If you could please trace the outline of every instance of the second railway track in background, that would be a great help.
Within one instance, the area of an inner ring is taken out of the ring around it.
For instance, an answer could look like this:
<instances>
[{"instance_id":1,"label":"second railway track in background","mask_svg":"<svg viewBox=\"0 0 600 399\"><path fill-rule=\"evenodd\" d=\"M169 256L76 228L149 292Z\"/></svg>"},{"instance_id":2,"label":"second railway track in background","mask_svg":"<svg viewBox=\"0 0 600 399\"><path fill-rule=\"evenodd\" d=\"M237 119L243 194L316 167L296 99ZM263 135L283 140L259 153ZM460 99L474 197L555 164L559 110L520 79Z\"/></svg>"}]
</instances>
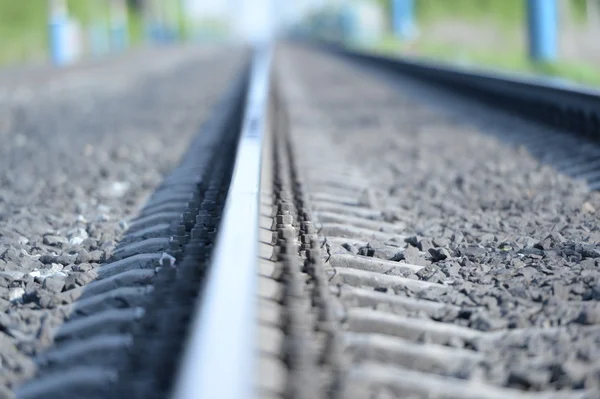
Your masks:
<instances>
[{"instance_id":1,"label":"second railway track in background","mask_svg":"<svg viewBox=\"0 0 600 399\"><path fill-rule=\"evenodd\" d=\"M21 387L20 398L62 397L289 398L595 398L600 396L600 269L599 194L553 169L565 169L595 185L598 147L594 142L514 118L472 102L456 104L457 98L367 63L352 63L340 57L301 46L283 45L273 54L264 48L256 52L251 70L236 81L177 169L161 185L113 255L114 262L98 268L104 279L88 287L90 297L75 303L75 318L59 328L56 347L40 357L38 377ZM583 133L595 131L594 110L586 109ZM110 310L98 305L105 299L116 303ZM579 125L568 122L562 129L577 130Z\"/></svg>"}]
</instances>

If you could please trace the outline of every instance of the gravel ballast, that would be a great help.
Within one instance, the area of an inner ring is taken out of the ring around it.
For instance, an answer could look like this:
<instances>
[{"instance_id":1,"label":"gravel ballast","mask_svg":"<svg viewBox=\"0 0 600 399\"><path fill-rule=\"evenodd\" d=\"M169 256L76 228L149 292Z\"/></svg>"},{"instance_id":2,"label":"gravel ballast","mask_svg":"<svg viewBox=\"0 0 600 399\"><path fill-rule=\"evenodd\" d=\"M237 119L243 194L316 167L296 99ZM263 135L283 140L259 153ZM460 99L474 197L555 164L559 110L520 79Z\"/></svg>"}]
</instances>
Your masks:
<instances>
[{"instance_id":1,"label":"gravel ballast","mask_svg":"<svg viewBox=\"0 0 600 399\"><path fill-rule=\"evenodd\" d=\"M200 126L233 79L242 69L245 58L242 49L188 48L142 51L94 66L76 67L65 71L33 70L31 79L23 78L16 83L0 77L4 85L1 98L0 133L3 143L0 149L0 274L0 337L1 359L0 385L10 390L34 374L35 368L32 358L40 354L52 344L52 332L68 317L58 308L65 305L63 293L86 285L95 279L94 269L110 258L120 238L150 193L177 163Z\"/></svg>"},{"instance_id":2,"label":"gravel ballast","mask_svg":"<svg viewBox=\"0 0 600 399\"><path fill-rule=\"evenodd\" d=\"M475 103L451 104L462 101L454 97L441 108L430 102L431 89L420 88L414 82L371 73L375 69L352 66L341 59L300 48L286 48L279 59L279 75L290 116L290 133L300 169L312 200L314 218L320 225L319 235L326 250L325 263L331 273L332 300L339 303L345 316L340 316L348 363L341 374L340 390L359 396L363 388L373 397L401 397L409 392L419 397L449 389L447 397L510 397L520 391L559 391L567 396L585 392L593 396L599 392L600 314L600 231L598 221L600 195L539 161L523 149L503 143L502 135L513 136L516 128L524 136L540 127L496 113ZM407 339L417 348L416 360L406 361L407 351L392 361L395 346L410 350L394 339ZM481 388L459 384L464 379L485 383ZM429 363L422 360L423 355L437 353ZM415 388L413 382L422 378L422 386Z\"/></svg>"}]
</instances>

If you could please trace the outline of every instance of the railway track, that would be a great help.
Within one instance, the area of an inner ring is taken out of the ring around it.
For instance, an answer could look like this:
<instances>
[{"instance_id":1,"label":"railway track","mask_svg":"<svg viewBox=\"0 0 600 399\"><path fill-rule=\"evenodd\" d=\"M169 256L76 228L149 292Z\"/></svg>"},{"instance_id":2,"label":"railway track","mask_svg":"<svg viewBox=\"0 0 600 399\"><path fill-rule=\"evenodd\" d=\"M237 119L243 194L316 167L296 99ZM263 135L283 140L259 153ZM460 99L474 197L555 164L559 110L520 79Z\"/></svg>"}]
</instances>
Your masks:
<instances>
[{"instance_id":1,"label":"railway track","mask_svg":"<svg viewBox=\"0 0 600 399\"><path fill-rule=\"evenodd\" d=\"M314 329L328 336L315 351L314 359L324 367L324 392L342 397L412 397L493 398L522 397L596 397L595 370L589 376L570 374L580 366L588 371L580 354L595 346L596 324L582 320L598 310L592 298L574 298L567 287L583 279L563 251L559 263L549 255L582 245L595 252L599 248L585 237L568 239L534 215L548 199L518 200L519 189L510 192L512 173L530 173L525 165L510 165L506 159L519 162L509 151L498 154L498 143L464 132L469 124L431 113L412 92L398 98L392 91L356 70L341 72L341 64L323 56L286 53L280 64L281 83L285 87L281 106L285 121L273 129L289 142L275 152L288 156L288 189L296 204L291 225L298 224L298 244L309 241L302 232L301 222L311 220L315 240L303 264L304 278L314 283L313 312L319 316ZM540 232L526 225L514 230L500 220L533 219ZM555 283L566 288L561 295L549 287ZM534 189L533 179L520 186L520 190ZM552 192L567 182L548 182ZM316 65L301 71L291 65ZM579 222L595 220L594 215L583 216ZM538 236L527 245L524 235ZM469 183L461 181L470 174L475 175ZM529 134L526 127L520 126L522 136ZM559 350L561 340L569 350ZM472 151L484 153L480 159ZM543 188L535 194L544 197ZM318 292L320 283L327 288Z\"/></svg>"},{"instance_id":2,"label":"railway track","mask_svg":"<svg viewBox=\"0 0 600 399\"><path fill-rule=\"evenodd\" d=\"M481 75L475 102L386 70L392 62L366 57L359 63L301 46L282 45L273 56L268 48L256 51L251 66L237 76L180 164L156 190L107 260L93 270L99 279L75 290L61 292L71 303L46 312L69 310L70 316L53 332L53 348L36 356L37 376L17 390L17 397L296 398L594 398L600 396L600 291L598 210L600 203L595 177L594 109L585 108L591 124L584 132L570 122L547 128L482 105ZM592 97L570 103L572 108L598 100ZM566 96L544 97L547 107ZM537 106L533 100L521 103L522 110ZM404 72L427 74L413 65Z\"/></svg>"}]
</instances>

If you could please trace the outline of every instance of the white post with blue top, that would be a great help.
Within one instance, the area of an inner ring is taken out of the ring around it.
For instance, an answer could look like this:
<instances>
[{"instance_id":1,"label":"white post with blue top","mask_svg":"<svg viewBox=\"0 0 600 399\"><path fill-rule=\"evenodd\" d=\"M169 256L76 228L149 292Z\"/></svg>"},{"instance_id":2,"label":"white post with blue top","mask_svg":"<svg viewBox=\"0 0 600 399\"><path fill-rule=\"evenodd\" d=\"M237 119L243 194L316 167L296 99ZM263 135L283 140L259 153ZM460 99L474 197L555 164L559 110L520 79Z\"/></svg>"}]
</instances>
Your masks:
<instances>
[{"instance_id":1,"label":"white post with blue top","mask_svg":"<svg viewBox=\"0 0 600 399\"><path fill-rule=\"evenodd\" d=\"M552 62L556 60L557 56L557 33L558 19L557 0L527 0L527 15L529 47L529 55L532 60L538 62Z\"/></svg>"},{"instance_id":2,"label":"white post with blue top","mask_svg":"<svg viewBox=\"0 0 600 399\"><path fill-rule=\"evenodd\" d=\"M340 21L344 42L351 43L356 41L357 29L356 13L354 9L351 4L344 4L341 11L340 17Z\"/></svg>"},{"instance_id":3,"label":"white post with blue top","mask_svg":"<svg viewBox=\"0 0 600 399\"><path fill-rule=\"evenodd\" d=\"M96 57L100 57L105 55L110 52L110 40L109 33L106 28L105 24L99 23L94 23L90 29L89 27L89 37L92 55Z\"/></svg>"},{"instance_id":4,"label":"white post with blue top","mask_svg":"<svg viewBox=\"0 0 600 399\"><path fill-rule=\"evenodd\" d=\"M124 51L128 45L128 34L127 11L127 6L125 0L111 0L110 7L110 37L111 47L113 51L118 52Z\"/></svg>"},{"instance_id":5,"label":"white post with blue top","mask_svg":"<svg viewBox=\"0 0 600 399\"><path fill-rule=\"evenodd\" d=\"M50 58L52 63L57 66L63 66L69 63L70 59L69 42L69 22L66 3L66 0L49 0L49 17L48 26Z\"/></svg>"}]
</instances>

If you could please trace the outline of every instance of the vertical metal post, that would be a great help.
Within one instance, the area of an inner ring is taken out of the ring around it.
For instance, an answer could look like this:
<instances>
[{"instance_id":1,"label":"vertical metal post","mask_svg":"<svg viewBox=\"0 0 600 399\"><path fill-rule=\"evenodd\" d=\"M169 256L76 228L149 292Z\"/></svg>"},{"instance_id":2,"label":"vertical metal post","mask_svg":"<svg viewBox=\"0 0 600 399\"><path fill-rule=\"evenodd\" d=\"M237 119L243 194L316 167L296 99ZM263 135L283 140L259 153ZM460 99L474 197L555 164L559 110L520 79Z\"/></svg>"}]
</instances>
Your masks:
<instances>
[{"instance_id":1,"label":"vertical metal post","mask_svg":"<svg viewBox=\"0 0 600 399\"><path fill-rule=\"evenodd\" d=\"M62 66L68 64L69 60L68 37L68 17L66 4L65 0L49 0L49 19L48 23L49 35L49 46L51 62L55 65Z\"/></svg>"},{"instance_id":2,"label":"vertical metal post","mask_svg":"<svg viewBox=\"0 0 600 399\"><path fill-rule=\"evenodd\" d=\"M110 5L110 35L111 47L113 51L120 52L125 50L128 44L128 34L127 11L127 6L125 0L111 0Z\"/></svg>"},{"instance_id":3,"label":"vertical metal post","mask_svg":"<svg viewBox=\"0 0 600 399\"><path fill-rule=\"evenodd\" d=\"M411 38L414 34L415 27L414 18L414 0L392 0L392 8L393 28L395 36L401 39L406 39Z\"/></svg>"},{"instance_id":4,"label":"vertical metal post","mask_svg":"<svg viewBox=\"0 0 600 399\"><path fill-rule=\"evenodd\" d=\"M342 9L340 20L342 31L344 41L351 43L356 40L356 11L352 4L345 3Z\"/></svg>"},{"instance_id":5,"label":"vertical metal post","mask_svg":"<svg viewBox=\"0 0 600 399\"><path fill-rule=\"evenodd\" d=\"M557 0L528 0L527 4L529 51L529 55L532 60L538 62L551 62L556 60L557 56L557 29L558 21Z\"/></svg>"},{"instance_id":6,"label":"vertical metal post","mask_svg":"<svg viewBox=\"0 0 600 399\"><path fill-rule=\"evenodd\" d=\"M159 30L157 21L156 10L156 6L154 0L144 0L143 5L143 16L145 36L147 41L151 43L155 43L159 41Z\"/></svg>"},{"instance_id":7,"label":"vertical metal post","mask_svg":"<svg viewBox=\"0 0 600 399\"><path fill-rule=\"evenodd\" d=\"M95 22L89 29L89 39L90 41L92 54L96 57L100 57L106 54L110 51L110 42L108 33L105 24Z\"/></svg>"},{"instance_id":8,"label":"vertical metal post","mask_svg":"<svg viewBox=\"0 0 600 399\"><path fill-rule=\"evenodd\" d=\"M170 41L170 36L167 6L166 2L162 1L155 2L157 23L159 43L165 44Z\"/></svg>"},{"instance_id":9,"label":"vertical metal post","mask_svg":"<svg viewBox=\"0 0 600 399\"><path fill-rule=\"evenodd\" d=\"M94 7L88 10L88 18L92 21L90 26L88 28L88 38L91 49L91 52L93 56L98 58L107 54L110 52L110 32L107 24L103 17L98 14L104 14L105 6L105 2L99 2L94 5Z\"/></svg>"}]
</instances>

